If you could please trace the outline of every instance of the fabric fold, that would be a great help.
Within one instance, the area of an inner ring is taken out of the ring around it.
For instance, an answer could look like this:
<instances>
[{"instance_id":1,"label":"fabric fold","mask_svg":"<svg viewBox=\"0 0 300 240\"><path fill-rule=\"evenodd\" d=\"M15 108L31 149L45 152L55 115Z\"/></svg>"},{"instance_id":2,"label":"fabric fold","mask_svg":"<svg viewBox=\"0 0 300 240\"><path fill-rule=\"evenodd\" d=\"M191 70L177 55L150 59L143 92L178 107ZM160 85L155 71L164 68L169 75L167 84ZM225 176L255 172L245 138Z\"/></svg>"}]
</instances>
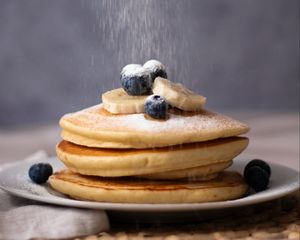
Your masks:
<instances>
[{"instance_id":1,"label":"fabric fold","mask_svg":"<svg viewBox=\"0 0 300 240\"><path fill-rule=\"evenodd\" d=\"M36 238L69 238L79 236L90 235L109 230L109 221L106 212L101 210L85 209L46 204L13 196L1 190L0 191L0 240L18 240ZM25 159L25 161L31 161L34 159L42 159L48 156L42 150Z\"/></svg>"}]
</instances>

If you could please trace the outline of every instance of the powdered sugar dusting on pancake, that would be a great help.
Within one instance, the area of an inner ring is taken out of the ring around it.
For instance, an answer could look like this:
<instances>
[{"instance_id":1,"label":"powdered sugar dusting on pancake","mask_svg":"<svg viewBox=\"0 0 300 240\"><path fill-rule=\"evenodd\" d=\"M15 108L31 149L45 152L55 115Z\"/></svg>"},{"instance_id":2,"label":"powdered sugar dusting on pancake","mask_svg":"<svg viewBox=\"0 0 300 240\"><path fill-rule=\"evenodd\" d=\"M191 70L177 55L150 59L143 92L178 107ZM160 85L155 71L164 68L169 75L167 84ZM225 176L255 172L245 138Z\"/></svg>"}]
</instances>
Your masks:
<instances>
[{"instance_id":1,"label":"powdered sugar dusting on pancake","mask_svg":"<svg viewBox=\"0 0 300 240\"><path fill-rule=\"evenodd\" d=\"M245 128L245 133L248 129L247 125L225 116L204 110L194 114L186 114L186 115L170 113L169 115L169 119L162 121L150 120L146 118L144 114L116 115L109 114L104 112L101 104L72 114L68 114L63 117L64 120L78 126L96 130L106 131L137 131L154 132L195 131L208 131L214 129L226 129Z\"/></svg>"}]
</instances>

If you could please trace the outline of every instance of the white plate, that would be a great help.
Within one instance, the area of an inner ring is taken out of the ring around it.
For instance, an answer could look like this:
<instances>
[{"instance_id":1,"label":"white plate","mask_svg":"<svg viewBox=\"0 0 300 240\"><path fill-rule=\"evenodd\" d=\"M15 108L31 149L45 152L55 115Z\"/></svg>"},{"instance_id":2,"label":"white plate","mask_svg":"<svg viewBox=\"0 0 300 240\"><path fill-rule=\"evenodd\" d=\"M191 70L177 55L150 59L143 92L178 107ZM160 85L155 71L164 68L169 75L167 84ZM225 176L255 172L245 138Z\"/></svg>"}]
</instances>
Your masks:
<instances>
[{"instance_id":1,"label":"white plate","mask_svg":"<svg viewBox=\"0 0 300 240\"><path fill-rule=\"evenodd\" d=\"M28 176L28 169L33 163L40 162L47 162L51 164L55 171L63 168L63 164L54 157L40 160L30 161L21 161L14 164L1 170L0 171L0 188L14 195L42 202L60 205L84 208L123 211L136 211L143 212L147 211L156 212L175 212L184 211L207 210L212 210L237 207L254 204L278 198L288 194L298 189L299 187L299 172L289 168L272 163L270 164L272 169L272 174L269 187L267 190L247 196L243 198L236 200L208 203L178 204L139 204L117 203L102 202L80 201L71 199L66 196L56 192L49 187L48 184L39 185L32 183ZM237 170L242 173L246 163L241 160L236 159L231 169Z\"/></svg>"}]
</instances>

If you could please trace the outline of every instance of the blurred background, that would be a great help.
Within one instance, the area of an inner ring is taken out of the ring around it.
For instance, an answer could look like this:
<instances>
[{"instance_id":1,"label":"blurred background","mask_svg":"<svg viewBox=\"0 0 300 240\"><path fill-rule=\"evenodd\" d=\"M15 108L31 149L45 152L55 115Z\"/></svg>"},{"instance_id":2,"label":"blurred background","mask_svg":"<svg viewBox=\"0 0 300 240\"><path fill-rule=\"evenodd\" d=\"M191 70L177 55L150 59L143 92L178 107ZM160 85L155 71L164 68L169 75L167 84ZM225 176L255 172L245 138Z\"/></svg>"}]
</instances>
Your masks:
<instances>
[{"instance_id":1,"label":"blurred background","mask_svg":"<svg viewBox=\"0 0 300 240\"><path fill-rule=\"evenodd\" d=\"M29 0L25 1L11 0L1 0L0 5L0 77L1 81L0 94L0 126L10 126L48 122L56 122L63 113L76 110L100 102L101 92L118 87L120 68L129 63L142 63L152 58L157 58L167 66L170 78L175 81L183 82L190 87L208 97L208 107L216 109L242 109L284 111L297 111L299 106L299 2L295 0L246 0L242 1L230 0L163 0L120 0L88 1L74 0L50 1Z\"/></svg>"},{"instance_id":2,"label":"blurred background","mask_svg":"<svg viewBox=\"0 0 300 240\"><path fill-rule=\"evenodd\" d=\"M268 113L268 121L273 118L269 113L278 113L293 114L294 131L300 128L295 122L298 118L299 104L299 0L242 0L163 0L72 0L50 1L29 0L25 1L11 0L1 0L0 5L0 135L0 140L3 147L2 157L8 159L11 155L10 142L19 142L23 149L28 144L26 153L40 147L46 148L53 154L52 143L59 139L58 120L64 113L77 110L100 102L101 93L120 86L119 81L120 68L129 63L142 63L154 57L166 65L170 79L184 84L208 98L207 108L227 113L247 112L241 118L251 123L251 113L256 112ZM31 145L27 140L29 130L31 138L38 139L39 145ZM278 127L292 123L278 121ZM294 136L292 147L299 143ZM26 154L19 148L19 156ZM40 132L35 131L40 126Z\"/></svg>"}]
</instances>

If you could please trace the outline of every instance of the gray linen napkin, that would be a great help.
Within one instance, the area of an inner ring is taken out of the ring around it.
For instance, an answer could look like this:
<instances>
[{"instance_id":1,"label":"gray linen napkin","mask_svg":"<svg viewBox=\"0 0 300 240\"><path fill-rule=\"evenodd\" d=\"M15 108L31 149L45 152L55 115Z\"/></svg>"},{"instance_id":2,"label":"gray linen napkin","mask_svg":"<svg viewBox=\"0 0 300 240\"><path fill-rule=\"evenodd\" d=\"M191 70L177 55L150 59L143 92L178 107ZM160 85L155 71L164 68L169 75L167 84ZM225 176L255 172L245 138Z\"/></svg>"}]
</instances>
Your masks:
<instances>
[{"instance_id":1,"label":"gray linen napkin","mask_svg":"<svg viewBox=\"0 0 300 240\"><path fill-rule=\"evenodd\" d=\"M10 195L0 189L0 240L20 240L34 238L67 238L95 234L109 229L109 223L108 218L105 212L100 210L84 209L44 204ZM32 155L29 159L43 158L45 155L44 151L37 154Z\"/></svg>"}]
</instances>

